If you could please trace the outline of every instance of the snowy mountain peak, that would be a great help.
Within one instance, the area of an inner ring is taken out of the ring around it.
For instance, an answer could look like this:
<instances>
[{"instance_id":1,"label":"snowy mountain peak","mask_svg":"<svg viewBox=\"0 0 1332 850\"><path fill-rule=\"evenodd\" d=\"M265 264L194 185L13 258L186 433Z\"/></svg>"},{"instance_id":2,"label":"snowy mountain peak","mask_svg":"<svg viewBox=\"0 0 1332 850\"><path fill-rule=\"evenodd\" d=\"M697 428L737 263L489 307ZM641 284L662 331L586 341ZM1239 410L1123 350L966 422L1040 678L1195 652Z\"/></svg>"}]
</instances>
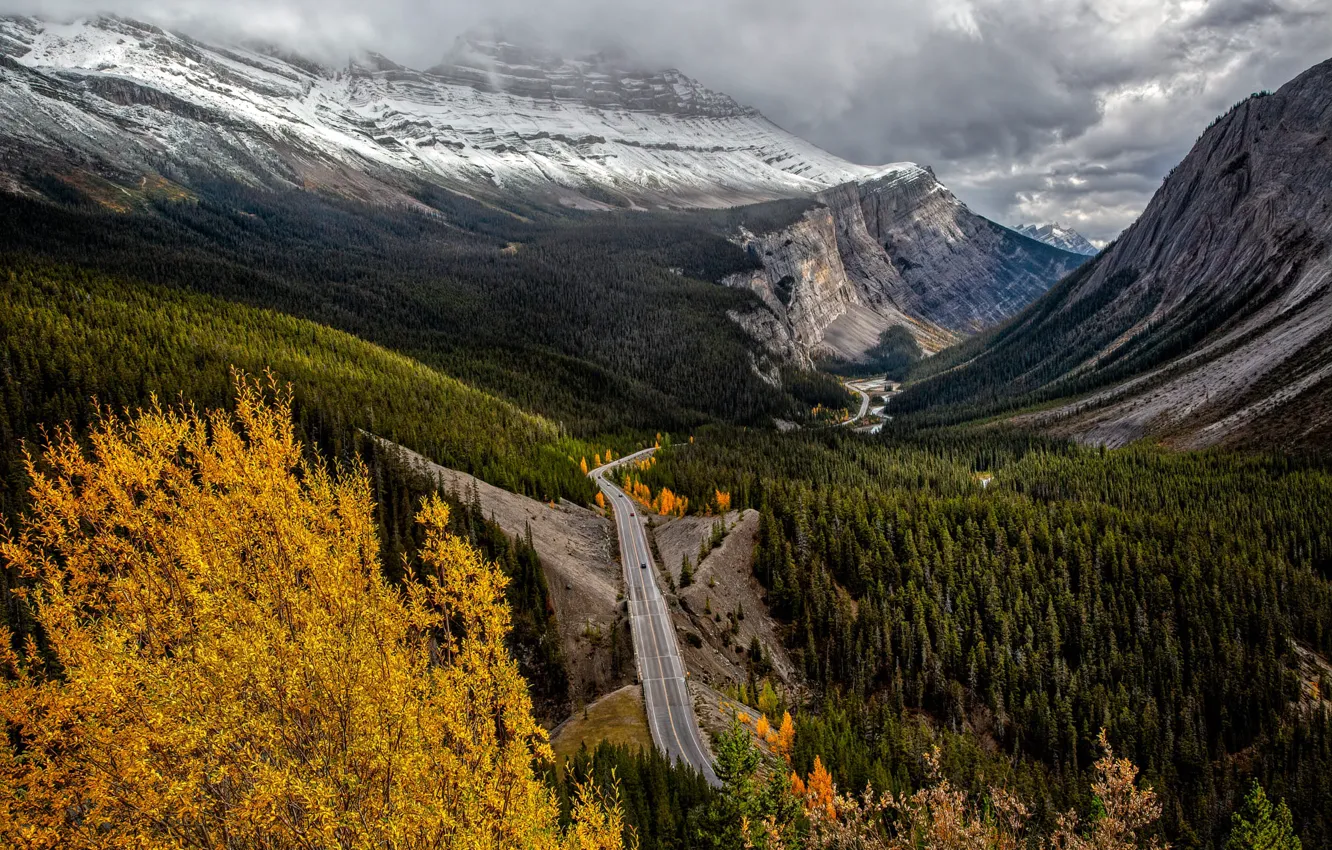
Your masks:
<instances>
[{"instance_id":1,"label":"snowy mountain peak","mask_svg":"<svg viewBox=\"0 0 1332 850\"><path fill-rule=\"evenodd\" d=\"M460 37L444 61L427 72L448 81L470 85L481 90L549 100L574 102L602 109L621 109L687 116L727 117L755 117L759 114L723 94L714 92L675 69L645 70L630 63L623 55L603 53L568 60L552 52L473 35Z\"/></svg>"},{"instance_id":2,"label":"snowy mountain peak","mask_svg":"<svg viewBox=\"0 0 1332 850\"><path fill-rule=\"evenodd\" d=\"M1048 224L1023 224L1013 228L1017 232L1036 240L1071 252L1091 256L1096 255L1100 250L1074 229L1064 227L1057 223Z\"/></svg>"},{"instance_id":3,"label":"snowy mountain peak","mask_svg":"<svg viewBox=\"0 0 1332 850\"><path fill-rule=\"evenodd\" d=\"M674 70L644 71L612 55L567 59L499 41L463 40L442 63L426 71L413 70L377 54L365 54L341 70L329 69L268 46L210 44L121 18L89 18L63 24L32 18L0 18L0 137L69 161L100 163L132 173L206 169L252 183L320 186L374 198L403 197L422 182L486 190L542 192L574 205L721 206L812 194L833 186L918 171L908 163L873 169L848 162L786 132L756 112Z\"/></svg>"}]
</instances>

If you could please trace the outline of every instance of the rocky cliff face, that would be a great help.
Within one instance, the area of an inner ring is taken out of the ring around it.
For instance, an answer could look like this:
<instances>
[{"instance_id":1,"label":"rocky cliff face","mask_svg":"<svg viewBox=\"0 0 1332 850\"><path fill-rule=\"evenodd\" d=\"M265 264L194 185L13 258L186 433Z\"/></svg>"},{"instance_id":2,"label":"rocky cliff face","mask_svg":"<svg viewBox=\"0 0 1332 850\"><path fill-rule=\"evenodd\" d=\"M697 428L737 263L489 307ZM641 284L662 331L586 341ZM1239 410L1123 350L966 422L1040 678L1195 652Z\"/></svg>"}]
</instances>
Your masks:
<instances>
[{"instance_id":1,"label":"rocky cliff face","mask_svg":"<svg viewBox=\"0 0 1332 850\"><path fill-rule=\"evenodd\" d=\"M747 328L767 342L774 353L790 348L803 360L827 358L855 360L872 347L884 330L895 325L907 326L921 342L923 350L934 352L957 339L949 332L904 313L887 292L892 280L877 280L862 275L853 255L844 252L843 228L830 207L821 205L808 211L798 222L775 232L759 235L743 231L739 241L764 268L728 278L726 284L746 288L759 296L784 333L774 333L772 321Z\"/></svg>"},{"instance_id":2,"label":"rocky cliff face","mask_svg":"<svg viewBox=\"0 0 1332 850\"><path fill-rule=\"evenodd\" d=\"M880 248L899 275L911 301L903 305L910 313L957 332L975 332L1005 320L1043 294L1053 283L1083 263L1084 258L1020 236L970 211L925 168L920 171L860 182L857 186L859 213L874 247L860 249L877 255ZM846 209L845 216L854 218L856 197L843 186L822 194L837 209Z\"/></svg>"},{"instance_id":3,"label":"rocky cliff face","mask_svg":"<svg viewBox=\"0 0 1332 850\"><path fill-rule=\"evenodd\" d=\"M1003 384L1016 399L1079 397L1058 408L1023 420L1093 442L1118 445L1152 435L1189 448L1231 442L1290 448L1332 444L1332 61L1309 70L1273 94L1248 98L1206 130L1183 162L1172 171L1139 220L1085 270L1064 281L967 364L914 390L917 404L932 399L973 403Z\"/></svg>"},{"instance_id":4,"label":"rocky cliff face","mask_svg":"<svg viewBox=\"0 0 1332 850\"><path fill-rule=\"evenodd\" d=\"M787 323L793 342L816 359L822 356L855 361L876 344L884 330L897 324L908 328L926 353L938 351L969 333L1001 322L1044 293L1056 280L1082 263L1086 258L1030 240L973 213L936 180L929 168L913 167L865 181L850 181L817 194L822 205L795 225L772 234L744 234L743 242L764 267L762 271L736 276L727 282L758 292L770 309Z\"/></svg>"}]
</instances>

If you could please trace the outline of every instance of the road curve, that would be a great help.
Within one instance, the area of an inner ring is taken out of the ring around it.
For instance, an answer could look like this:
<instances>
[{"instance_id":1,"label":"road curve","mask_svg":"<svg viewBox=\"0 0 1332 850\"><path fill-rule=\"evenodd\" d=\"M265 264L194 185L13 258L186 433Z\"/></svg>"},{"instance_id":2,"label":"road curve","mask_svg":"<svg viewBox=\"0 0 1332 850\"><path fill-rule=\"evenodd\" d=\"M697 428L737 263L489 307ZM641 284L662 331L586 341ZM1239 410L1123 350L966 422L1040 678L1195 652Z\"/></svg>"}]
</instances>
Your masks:
<instances>
[{"instance_id":1,"label":"road curve","mask_svg":"<svg viewBox=\"0 0 1332 850\"><path fill-rule=\"evenodd\" d=\"M651 454L655 449L646 449L597 468L589 473L614 510L629 605L631 629L639 678L643 686L645 707L653 740L666 757L693 765L714 788L721 785L705 747L689 694L683 661L665 599L660 592L639 506L604 476L615 466L641 459Z\"/></svg>"},{"instance_id":2,"label":"road curve","mask_svg":"<svg viewBox=\"0 0 1332 850\"><path fill-rule=\"evenodd\" d=\"M853 384L848 383L846 386L861 397L861 405L857 414L841 423L845 426L849 426L863 418L868 411L871 401L870 396L861 389Z\"/></svg>"}]
</instances>

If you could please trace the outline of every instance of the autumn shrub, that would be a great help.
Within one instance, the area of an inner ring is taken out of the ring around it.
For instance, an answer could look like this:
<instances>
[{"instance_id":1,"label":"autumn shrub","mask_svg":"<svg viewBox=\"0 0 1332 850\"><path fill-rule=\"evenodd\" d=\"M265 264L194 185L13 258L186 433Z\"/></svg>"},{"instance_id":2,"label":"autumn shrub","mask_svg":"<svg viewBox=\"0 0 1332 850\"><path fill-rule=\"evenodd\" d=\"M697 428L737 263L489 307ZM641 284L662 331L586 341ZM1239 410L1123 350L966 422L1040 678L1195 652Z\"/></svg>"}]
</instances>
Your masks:
<instances>
[{"instance_id":1,"label":"autumn shrub","mask_svg":"<svg viewBox=\"0 0 1332 850\"><path fill-rule=\"evenodd\" d=\"M30 578L27 599L41 634L14 648L11 634L0 635L0 724L0 845L19 848L607 848L620 843L619 811L590 798L578 802L574 828L562 835L552 794L534 776L533 761L550 755L544 731L533 721L527 688L503 644L510 627L502 574L465 542L445 532L449 509L437 498L425 501L418 516L427 541L403 591L382 579L369 483L360 469L342 475L303 459L291 425L290 395L240 380L235 414L154 408L128 419L105 414L84 447L63 431L30 466L31 514L0 546L0 558Z\"/></svg>"},{"instance_id":2,"label":"autumn shrub","mask_svg":"<svg viewBox=\"0 0 1332 850\"><path fill-rule=\"evenodd\" d=\"M1092 791L1098 803L1098 816L1084 821L1071 812L1060 817L1054 834L1044 837L1028 837L1023 833L1030 812L1022 800L1001 788L992 789L987 804L982 805L941 777L937 750L929 760L930 784L911 794L876 794L869 788L859 799L837 795L825 773L802 786L810 818L808 850L1011 850L1031 846L1060 850L1169 850L1151 833L1162 812L1153 791L1137 787L1137 769L1128 759L1116 758L1103 732L1100 741L1104 754L1096 764Z\"/></svg>"}]
</instances>

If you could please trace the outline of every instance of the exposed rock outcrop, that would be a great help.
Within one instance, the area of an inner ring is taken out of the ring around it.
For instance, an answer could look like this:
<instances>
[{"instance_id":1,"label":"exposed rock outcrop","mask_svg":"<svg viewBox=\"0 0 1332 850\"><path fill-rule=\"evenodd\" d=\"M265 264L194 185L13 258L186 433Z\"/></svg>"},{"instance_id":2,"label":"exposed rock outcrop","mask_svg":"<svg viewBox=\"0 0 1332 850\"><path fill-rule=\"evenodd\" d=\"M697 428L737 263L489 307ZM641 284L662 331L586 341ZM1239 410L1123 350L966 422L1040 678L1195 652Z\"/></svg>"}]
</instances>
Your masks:
<instances>
[{"instance_id":1,"label":"exposed rock outcrop","mask_svg":"<svg viewBox=\"0 0 1332 850\"><path fill-rule=\"evenodd\" d=\"M890 285L903 311L956 332L970 333L995 325L1027 306L1067 273L1078 267L1086 258L1025 238L973 212L937 180L929 168L912 172L854 184L835 188L821 194L838 216L853 221L858 211L869 239L855 244L853 265L860 264L872 275L884 257L901 278L901 283Z\"/></svg>"},{"instance_id":2,"label":"exposed rock outcrop","mask_svg":"<svg viewBox=\"0 0 1332 850\"><path fill-rule=\"evenodd\" d=\"M929 353L956 341L951 333L903 313L888 294L885 284L891 285L886 269L880 281L865 275L854 254L843 254L842 223L827 206L817 206L791 226L761 236L742 231L741 240L748 251L763 264L763 269L731 276L726 284L749 289L761 298L773 319L746 318L743 324L752 335L764 340L772 352L794 351L800 360L827 358L858 359L889 326L900 325L908 327Z\"/></svg>"},{"instance_id":3,"label":"exposed rock outcrop","mask_svg":"<svg viewBox=\"0 0 1332 850\"><path fill-rule=\"evenodd\" d=\"M741 233L741 240L763 269L730 277L726 283L755 291L789 330L792 342L812 358L861 359L887 328L899 325L909 330L927 354L957 342L961 335L996 324L1025 306L1086 258L1030 240L971 212L925 168L911 167L868 180L847 182L817 194L821 205L787 228L761 235Z\"/></svg>"},{"instance_id":4,"label":"exposed rock outcrop","mask_svg":"<svg viewBox=\"0 0 1332 850\"><path fill-rule=\"evenodd\" d=\"M1014 404L1072 396L1078 399L1022 421L1112 447L1151 436L1185 447L1238 443L1274 448L1326 447L1332 440L1332 60L1309 70L1273 94L1249 97L1207 129L1181 164L1171 172L1138 221L1083 271L1069 277L963 366L933 380L899 400L906 407L949 401L973 405L1005 386Z\"/></svg>"}]
</instances>

